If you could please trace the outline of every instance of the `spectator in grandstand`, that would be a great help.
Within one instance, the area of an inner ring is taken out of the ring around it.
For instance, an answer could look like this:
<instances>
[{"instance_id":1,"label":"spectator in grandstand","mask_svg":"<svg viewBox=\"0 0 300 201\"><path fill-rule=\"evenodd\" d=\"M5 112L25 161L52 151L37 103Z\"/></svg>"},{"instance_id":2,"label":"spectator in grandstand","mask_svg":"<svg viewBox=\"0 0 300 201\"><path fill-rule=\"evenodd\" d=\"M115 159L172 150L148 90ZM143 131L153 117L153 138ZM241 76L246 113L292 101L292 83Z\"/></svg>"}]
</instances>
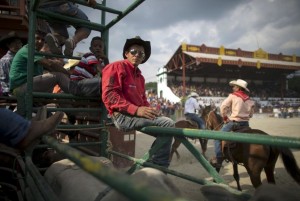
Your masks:
<instances>
[{"instance_id":1,"label":"spectator in grandstand","mask_svg":"<svg viewBox=\"0 0 300 201\"><path fill-rule=\"evenodd\" d=\"M0 109L0 142L5 144L5 145L9 146L23 150L29 147L34 141L42 136L42 135L47 134L55 130L56 126L60 123L64 115L64 112L57 112L46 120L36 121L29 121L8 109Z\"/></svg>"},{"instance_id":2,"label":"spectator in grandstand","mask_svg":"<svg viewBox=\"0 0 300 201\"><path fill-rule=\"evenodd\" d=\"M174 122L169 118L160 115L160 114L156 109L151 107L147 99L145 91L145 80L139 68L138 69L139 64L145 63L149 59L151 52L151 46L150 41L144 41L138 36L134 38L127 39L123 49L123 56L124 60L113 62L105 67L102 72L102 99L116 127L120 130L126 131L135 130L139 130L144 127L149 126L174 127ZM152 155L149 161L162 166L167 167L169 166L169 157L172 140L172 137L164 136L158 134L153 144L163 143L162 147L157 150L157 152Z\"/></svg>"},{"instance_id":3,"label":"spectator in grandstand","mask_svg":"<svg viewBox=\"0 0 300 201\"><path fill-rule=\"evenodd\" d=\"M204 129L205 129L205 123L201 117L196 113L196 111L200 112L201 110L200 104L198 103L197 98L200 96L195 92L191 92L187 99L185 103L184 112L186 118L196 122L197 123L199 128Z\"/></svg>"},{"instance_id":4,"label":"spectator in grandstand","mask_svg":"<svg viewBox=\"0 0 300 201\"><path fill-rule=\"evenodd\" d=\"M8 51L6 53L0 60L0 95L8 96L9 92L9 73L11 64L14 57L18 50L22 48L23 44L22 38L18 36L15 31L10 32L1 38L0 39L0 48Z\"/></svg>"},{"instance_id":5,"label":"spectator in grandstand","mask_svg":"<svg viewBox=\"0 0 300 201\"><path fill-rule=\"evenodd\" d=\"M220 131L228 132L232 130L233 126L245 127L249 127L249 120L253 115L255 102L251 100L248 94L249 90L247 87L248 83L241 79L230 81L229 85L232 86L233 93L229 94L229 95L222 103L220 107L220 113L223 119L224 124ZM215 167L218 172L222 165L223 160L223 156L221 148L221 140L215 140L215 152L216 156L210 160L211 164Z\"/></svg>"},{"instance_id":6,"label":"spectator in grandstand","mask_svg":"<svg viewBox=\"0 0 300 201\"><path fill-rule=\"evenodd\" d=\"M51 52L54 54L62 54L62 46L65 44L64 55L68 56L72 56L75 48L78 43L89 36L92 31L88 28L77 25L73 27L76 29L75 34L71 39L66 28L70 25L64 22L48 21L52 33L48 33L45 39L50 48ZM63 0L62 1L54 0L41 0L39 7L43 10L60 14L86 21L89 21L88 16L73 3ZM96 0L87 0L88 4L93 7L97 4Z\"/></svg>"}]
</instances>

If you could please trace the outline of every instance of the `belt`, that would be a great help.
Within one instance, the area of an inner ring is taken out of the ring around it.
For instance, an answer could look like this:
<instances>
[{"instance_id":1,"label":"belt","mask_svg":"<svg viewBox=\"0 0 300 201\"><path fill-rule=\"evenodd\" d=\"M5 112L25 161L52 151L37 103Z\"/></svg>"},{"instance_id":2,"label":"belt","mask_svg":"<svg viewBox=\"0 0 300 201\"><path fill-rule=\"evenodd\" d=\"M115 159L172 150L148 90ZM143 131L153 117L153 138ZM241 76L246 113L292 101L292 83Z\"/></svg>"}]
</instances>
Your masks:
<instances>
[{"instance_id":1,"label":"belt","mask_svg":"<svg viewBox=\"0 0 300 201\"><path fill-rule=\"evenodd\" d=\"M244 123L249 121L238 121L234 120L231 122L238 123Z\"/></svg>"}]
</instances>

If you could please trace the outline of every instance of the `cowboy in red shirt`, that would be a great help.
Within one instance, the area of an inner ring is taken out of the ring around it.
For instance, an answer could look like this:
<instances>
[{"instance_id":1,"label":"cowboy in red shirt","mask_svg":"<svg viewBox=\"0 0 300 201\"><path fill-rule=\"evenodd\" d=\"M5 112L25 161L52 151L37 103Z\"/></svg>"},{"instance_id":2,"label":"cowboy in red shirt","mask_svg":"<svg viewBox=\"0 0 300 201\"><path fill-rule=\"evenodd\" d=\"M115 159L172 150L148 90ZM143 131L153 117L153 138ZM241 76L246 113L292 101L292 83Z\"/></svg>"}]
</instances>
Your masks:
<instances>
[{"instance_id":1,"label":"cowboy in red shirt","mask_svg":"<svg viewBox=\"0 0 300 201\"><path fill-rule=\"evenodd\" d=\"M149 41L145 41L138 37L127 39L123 49L123 56L124 60L114 62L105 67L102 72L102 99L115 125L118 129L123 131L138 130L144 127L149 126L174 127L174 122L169 118L159 115L159 111L154 108L152 108L147 100L145 90L145 80L139 68L138 69L139 64L145 63L149 59L151 52L151 46ZM157 135L154 143L153 144L163 140L164 144L150 159L150 161L156 164L167 167L169 166L169 157L172 140L172 137Z\"/></svg>"}]
</instances>

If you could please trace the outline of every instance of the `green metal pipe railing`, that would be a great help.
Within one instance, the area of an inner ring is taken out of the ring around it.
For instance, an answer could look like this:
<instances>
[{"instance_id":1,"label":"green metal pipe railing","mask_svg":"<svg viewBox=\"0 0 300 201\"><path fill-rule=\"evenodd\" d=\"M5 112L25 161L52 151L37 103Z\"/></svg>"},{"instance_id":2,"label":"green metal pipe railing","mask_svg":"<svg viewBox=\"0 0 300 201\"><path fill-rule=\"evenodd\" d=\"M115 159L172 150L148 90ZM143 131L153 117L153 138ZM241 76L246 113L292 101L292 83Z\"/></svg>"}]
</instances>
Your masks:
<instances>
[{"instance_id":1,"label":"green metal pipe railing","mask_svg":"<svg viewBox=\"0 0 300 201\"><path fill-rule=\"evenodd\" d=\"M152 163L146 162L146 161L142 159L138 159L121 153L111 150L107 151L112 154L123 158L128 160L132 161L140 167L141 166L154 168L160 170L164 172L190 181L198 184L205 185L216 186L220 186L225 189L237 196L242 198L242 200L249 200L251 197L251 195L237 190L232 188L227 185L226 185L223 183L216 184L216 183L203 179L193 177L189 175L172 170L161 166L156 165Z\"/></svg>"},{"instance_id":2,"label":"green metal pipe railing","mask_svg":"<svg viewBox=\"0 0 300 201\"><path fill-rule=\"evenodd\" d=\"M56 98L67 99L84 100L88 100L99 101L99 105L101 101L100 98L101 97L95 97L79 96L75 96L71 94L63 93L56 94L52 93L40 92L32 92L32 93L34 97L47 98Z\"/></svg>"},{"instance_id":3,"label":"green metal pipe railing","mask_svg":"<svg viewBox=\"0 0 300 201\"><path fill-rule=\"evenodd\" d=\"M182 143L194 156L200 163L204 168L213 178L216 182L217 183L225 183L224 181L216 171L215 168L213 168L202 154L200 154L200 152L185 138L179 138L179 139Z\"/></svg>"},{"instance_id":4,"label":"green metal pipe railing","mask_svg":"<svg viewBox=\"0 0 300 201\"><path fill-rule=\"evenodd\" d=\"M169 174L185 179L201 185L212 184L213 182L204 179L198 178L196 178L189 175L172 170L167 168L150 163L143 159L136 158L111 150L109 150L108 153L121 157L128 160L132 161L140 167L142 167L141 166L154 168L162 171ZM132 171L128 171L129 174L133 173L133 171L131 172ZM139 169L141 168L136 168L134 171Z\"/></svg>"},{"instance_id":5,"label":"green metal pipe railing","mask_svg":"<svg viewBox=\"0 0 300 201\"><path fill-rule=\"evenodd\" d=\"M254 144L261 144L274 146L291 148L300 149L300 138L290 137L275 136L258 134L250 133L252 134L233 132L226 132L216 131L204 130L190 129L170 128L166 128L150 126L149 127L145 127L140 131L149 134L157 134L159 133L163 135L172 136L176 137L177 136L182 137L182 136L195 138L202 138L211 139L224 140L242 142Z\"/></svg>"},{"instance_id":6,"label":"green metal pipe railing","mask_svg":"<svg viewBox=\"0 0 300 201\"><path fill-rule=\"evenodd\" d=\"M103 5L97 3L96 6L92 7L95 9L96 9L108 12L114 14L119 15L123 14L121 13L123 12L115 9L109 8ZM72 2L86 6L88 6L88 4L86 0L69 0Z\"/></svg>"},{"instance_id":7,"label":"green metal pipe railing","mask_svg":"<svg viewBox=\"0 0 300 201\"><path fill-rule=\"evenodd\" d=\"M57 130L63 131L64 130L75 130L90 129L103 129L104 127L104 125L102 124L90 124L88 125L84 124L80 124L78 125L59 125L57 126Z\"/></svg>"},{"instance_id":8,"label":"green metal pipe railing","mask_svg":"<svg viewBox=\"0 0 300 201\"><path fill-rule=\"evenodd\" d=\"M58 107L56 108L47 108L47 111L52 112L58 111L71 112L100 112L103 110L100 108L76 108L78 107L74 108L62 108Z\"/></svg>"},{"instance_id":9,"label":"green metal pipe railing","mask_svg":"<svg viewBox=\"0 0 300 201\"><path fill-rule=\"evenodd\" d=\"M175 201L183 201L186 199L176 197L172 195L162 191L158 190L152 190L145 186L142 186L136 183L127 175L115 169L107 167L96 160L69 146L58 143L54 138L47 136L43 136L42 140L45 143L67 157L81 168L94 176L103 182L107 184L131 200L136 201L166 201L170 200Z\"/></svg>"},{"instance_id":10,"label":"green metal pipe railing","mask_svg":"<svg viewBox=\"0 0 300 201\"><path fill-rule=\"evenodd\" d=\"M25 156L25 164L26 162L27 169L35 183L37 188L45 201L59 201L59 200L55 194L52 189L49 185L41 175L33 163L30 156Z\"/></svg>"},{"instance_id":11,"label":"green metal pipe railing","mask_svg":"<svg viewBox=\"0 0 300 201\"><path fill-rule=\"evenodd\" d=\"M71 142L73 143L68 143L68 146L74 147L81 146L91 146L100 145L103 143L101 142L80 142L82 143L78 142L79 143L75 142L76 143ZM49 145L45 144L40 144L35 147L37 148L49 148ZM62 144L64 144L63 142Z\"/></svg>"},{"instance_id":12,"label":"green metal pipe railing","mask_svg":"<svg viewBox=\"0 0 300 201\"><path fill-rule=\"evenodd\" d=\"M32 109L33 101L32 92L31 94L33 87L33 70L34 62L35 46L35 42L36 22L36 13L34 12L29 12L29 24L28 43L28 54L27 73L27 89L28 89L25 95L25 97L19 97L22 102L22 105L25 101L26 99L25 110L25 114L27 119L31 119L32 117ZM31 3L29 3L29 6L31 6Z\"/></svg>"},{"instance_id":13,"label":"green metal pipe railing","mask_svg":"<svg viewBox=\"0 0 300 201\"><path fill-rule=\"evenodd\" d=\"M121 15L119 15L105 26L105 30L108 30L118 22L122 19L128 14L132 11L142 3L146 0L135 0L127 9L123 11Z\"/></svg>"},{"instance_id":14,"label":"green metal pipe railing","mask_svg":"<svg viewBox=\"0 0 300 201\"><path fill-rule=\"evenodd\" d=\"M89 28L89 29L101 32L105 29L105 26L101 24L96 23L83 20L55 13L39 9L35 12L37 13L37 17L44 19L48 21L66 21L75 26L79 26Z\"/></svg>"}]
</instances>

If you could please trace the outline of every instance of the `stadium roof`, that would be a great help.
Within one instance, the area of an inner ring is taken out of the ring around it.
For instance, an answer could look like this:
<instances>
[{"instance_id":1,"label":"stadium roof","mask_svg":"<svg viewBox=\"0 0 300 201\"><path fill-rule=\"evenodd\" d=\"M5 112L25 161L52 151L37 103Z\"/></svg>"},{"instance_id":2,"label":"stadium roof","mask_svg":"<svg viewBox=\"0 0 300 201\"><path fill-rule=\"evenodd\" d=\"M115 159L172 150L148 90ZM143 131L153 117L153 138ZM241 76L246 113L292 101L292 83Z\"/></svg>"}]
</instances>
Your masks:
<instances>
[{"instance_id":1,"label":"stadium roof","mask_svg":"<svg viewBox=\"0 0 300 201\"><path fill-rule=\"evenodd\" d=\"M292 73L300 69L300 57L295 55L272 54L266 52L260 48L254 52L241 50L240 48L236 49L229 49L222 46L218 48L214 47L208 47L204 44L200 46L185 44L181 44L172 57L165 66L169 75L183 75L183 69L186 76L192 76L228 78L237 77L247 79L263 79L274 80Z\"/></svg>"}]
</instances>

